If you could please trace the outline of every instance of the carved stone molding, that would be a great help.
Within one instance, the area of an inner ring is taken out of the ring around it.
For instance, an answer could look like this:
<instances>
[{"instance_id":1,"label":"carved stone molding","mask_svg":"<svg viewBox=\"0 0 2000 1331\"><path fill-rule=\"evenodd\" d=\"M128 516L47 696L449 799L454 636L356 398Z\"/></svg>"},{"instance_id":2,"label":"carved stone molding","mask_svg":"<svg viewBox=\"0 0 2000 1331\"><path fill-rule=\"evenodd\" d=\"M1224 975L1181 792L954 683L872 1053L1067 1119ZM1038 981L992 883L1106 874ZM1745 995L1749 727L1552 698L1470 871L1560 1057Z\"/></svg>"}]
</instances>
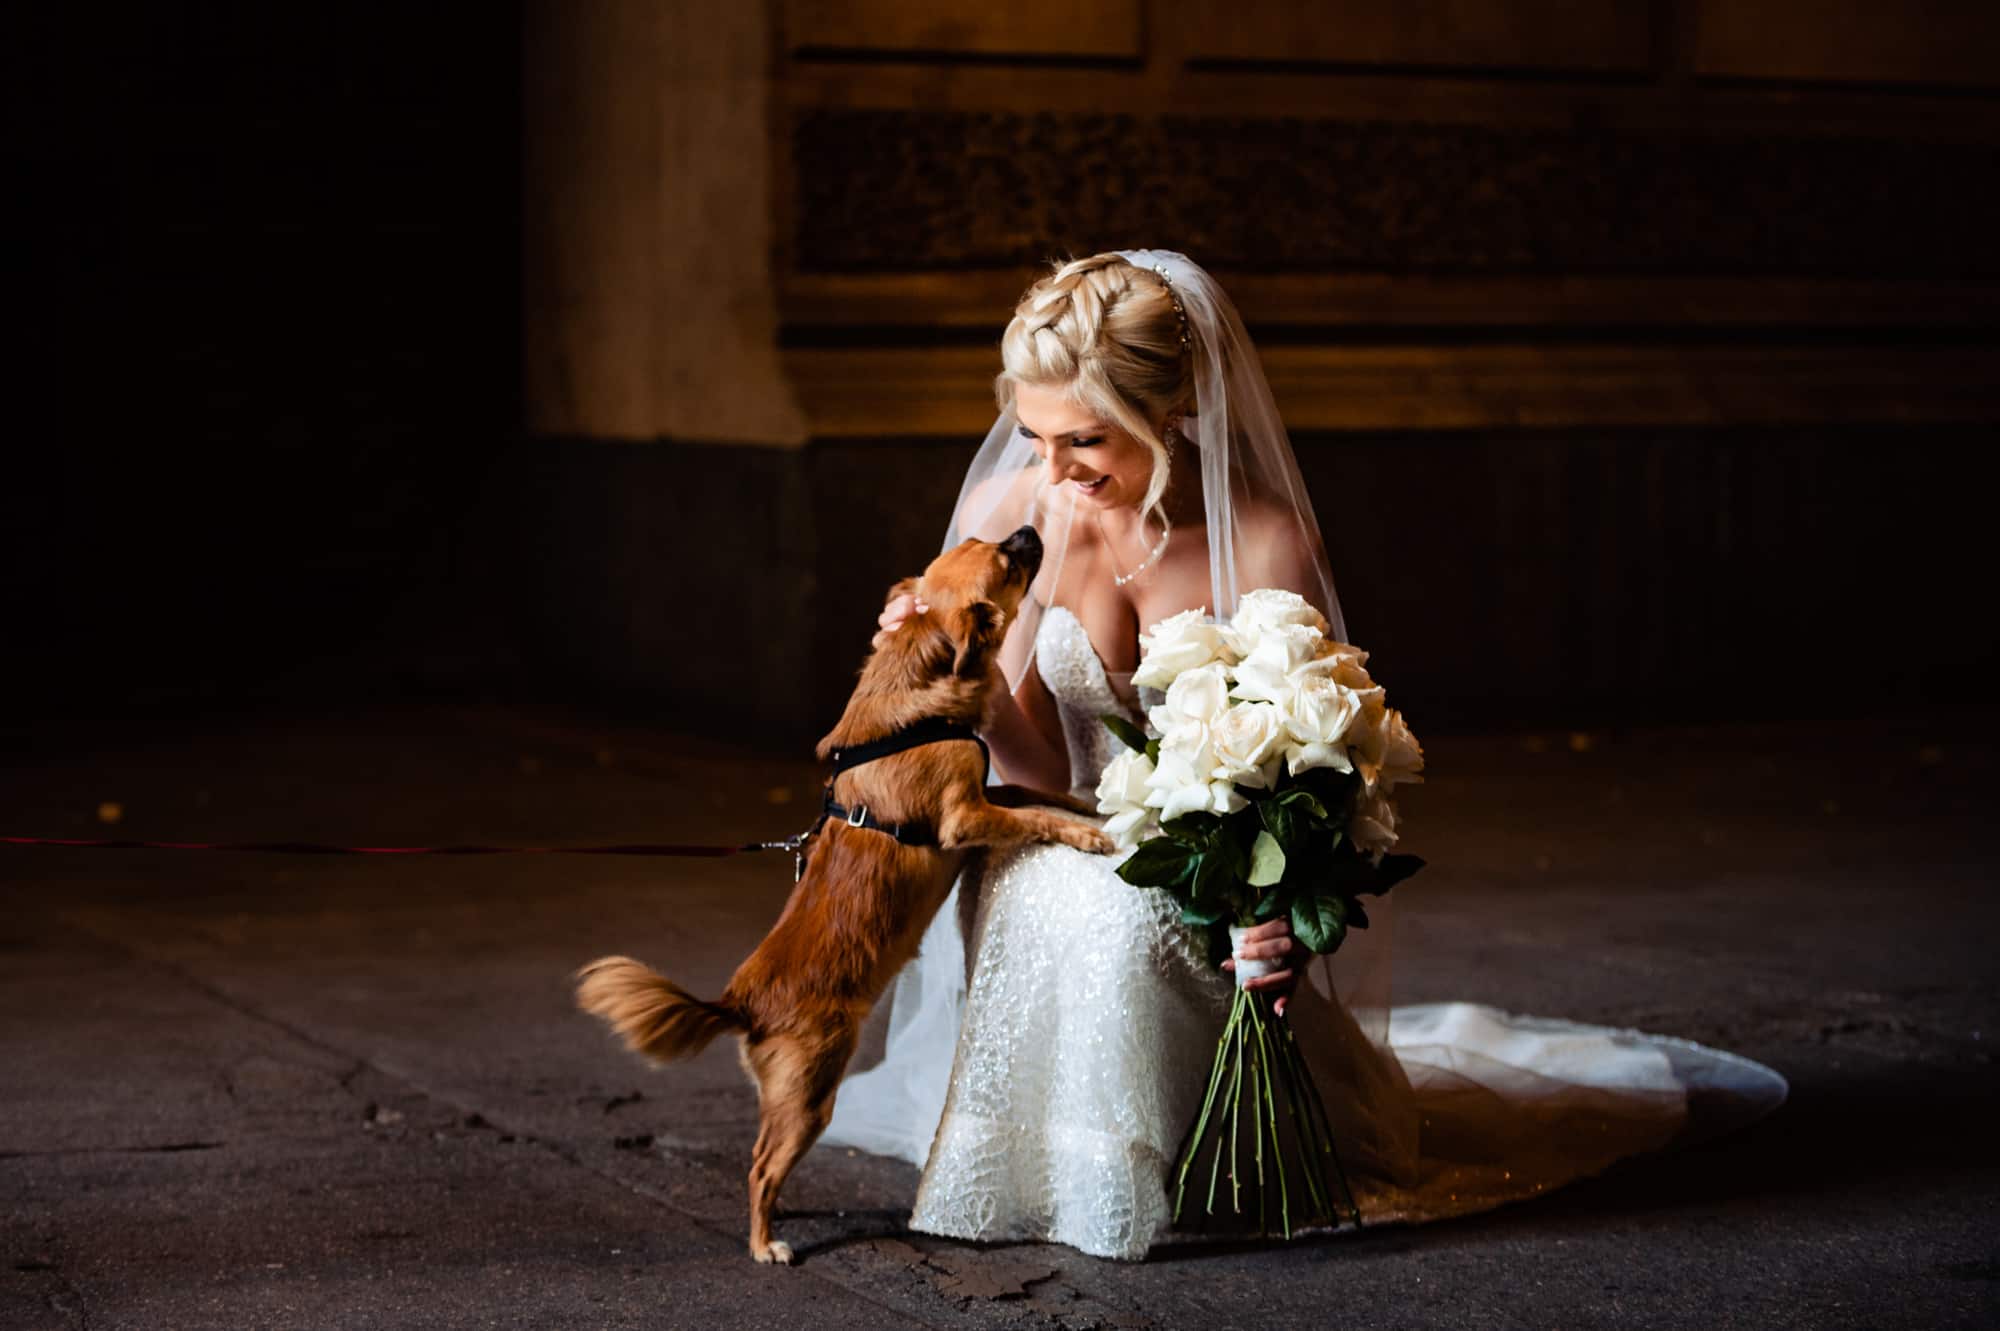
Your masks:
<instances>
[{"instance_id":1,"label":"carved stone molding","mask_svg":"<svg viewBox=\"0 0 2000 1331\"><path fill-rule=\"evenodd\" d=\"M800 113L791 131L793 266L802 274L1008 267L1124 243L1173 243L1213 267L1250 272L1948 278L2000 276L1999 152L1993 146L1867 138L1343 121L1129 115L826 109Z\"/></svg>"}]
</instances>

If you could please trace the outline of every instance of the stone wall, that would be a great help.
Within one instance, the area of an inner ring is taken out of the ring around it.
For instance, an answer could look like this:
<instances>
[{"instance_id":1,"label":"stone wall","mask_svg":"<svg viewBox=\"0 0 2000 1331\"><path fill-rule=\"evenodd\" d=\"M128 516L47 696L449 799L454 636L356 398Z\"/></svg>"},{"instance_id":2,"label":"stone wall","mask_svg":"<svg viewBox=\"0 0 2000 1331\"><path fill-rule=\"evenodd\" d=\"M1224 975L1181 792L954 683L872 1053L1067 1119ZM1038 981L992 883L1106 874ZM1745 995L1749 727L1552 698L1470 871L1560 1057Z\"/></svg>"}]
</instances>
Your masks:
<instances>
[{"instance_id":1,"label":"stone wall","mask_svg":"<svg viewBox=\"0 0 2000 1331\"><path fill-rule=\"evenodd\" d=\"M1014 298L1048 257L1145 243L1184 249L1221 276L1253 326L1322 513L1349 617L1414 709L1453 724L1593 722L1881 707L1824 664L1830 645L1894 621L1885 671L1902 701L1971 698L2000 643L1962 608L1979 579L1979 501L1952 480L1967 453L1992 446L2000 416L2000 271L1987 238L2000 230L2000 20L1939 0L1888 24L1866 3L1758 6L1427 0L1396 6L1138 0L1097 5L938 6L889 0L784 0L765 9L768 153L735 169L768 180L767 274L714 282L709 306L747 291L774 310L778 359L771 401L798 404L803 442L773 425L762 442L795 445L754 459L667 427L632 458L602 438L552 438L538 466L574 490L613 489L626 540L561 519L552 544L585 561L550 596L551 623L603 601L598 632L563 641L579 677L628 679L691 721L751 692L773 732L806 736L834 713L885 587L932 554L960 471L990 418L996 338ZM758 643L754 673L708 667L627 603L692 579L707 618L736 604ZM711 478L705 502L689 507L671 492L692 471ZM672 553L651 532L671 514Z\"/></svg>"},{"instance_id":2,"label":"stone wall","mask_svg":"<svg viewBox=\"0 0 2000 1331\"><path fill-rule=\"evenodd\" d=\"M963 464L990 419L996 338L1013 300L1049 256L1146 243L1183 248L1218 272L1251 323L1323 514L1350 619L1419 714L1458 724L1866 710L1979 699L2000 649L1976 605L1990 563L1976 466L2000 424L1999 10L1938 0L1917 3L1483 0L948 5L892 0L773 0L747 5L542 0L451 16L364 2L166 9L108 26L45 8L23 16L3 48L19 383L0 526L0 583L13 623L0 674L13 696L86 712L366 693L531 697L614 707L674 725L811 738L844 694L884 587L930 556Z\"/></svg>"}]
</instances>

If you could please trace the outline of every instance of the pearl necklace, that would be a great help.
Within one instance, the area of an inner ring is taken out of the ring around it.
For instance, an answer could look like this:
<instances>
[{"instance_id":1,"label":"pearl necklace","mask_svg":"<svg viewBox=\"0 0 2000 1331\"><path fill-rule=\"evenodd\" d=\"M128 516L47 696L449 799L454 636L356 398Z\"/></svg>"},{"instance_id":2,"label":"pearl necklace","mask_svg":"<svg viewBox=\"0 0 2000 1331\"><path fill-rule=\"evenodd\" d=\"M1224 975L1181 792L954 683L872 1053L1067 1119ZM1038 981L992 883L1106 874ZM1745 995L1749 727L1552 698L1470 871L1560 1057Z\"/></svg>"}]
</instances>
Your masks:
<instances>
[{"instance_id":1,"label":"pearl necklace","mask_svg":"<svg viewBox=\"0 0 2000 1331\"><path fill-rule=\"evenodd\" d=\"M1160 538L1147 555L1127 573L1119 573L1115 557L1111 552L1110 539L1102 524L1101 514L1097 514L1096 521L1108 555L1112 559L1114 585L1122 587L1134 581L1162 555L1167 546L1171 532L1171 524L1165 524Z\"/></svg>"}]
</instances>

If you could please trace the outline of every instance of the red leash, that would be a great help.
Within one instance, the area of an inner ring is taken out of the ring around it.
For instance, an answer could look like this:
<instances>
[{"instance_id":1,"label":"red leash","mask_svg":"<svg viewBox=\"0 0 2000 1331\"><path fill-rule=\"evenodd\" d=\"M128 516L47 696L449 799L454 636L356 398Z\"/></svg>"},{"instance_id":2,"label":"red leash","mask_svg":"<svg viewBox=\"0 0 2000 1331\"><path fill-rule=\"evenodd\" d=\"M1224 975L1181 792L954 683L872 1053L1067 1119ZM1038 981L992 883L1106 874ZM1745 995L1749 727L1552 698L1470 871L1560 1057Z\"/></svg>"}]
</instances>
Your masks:
<instances>
[{"instance_id":1,"label":"red leash","mask_svg":"<svg viewBox=\"0 0 2000 1331\"><path fill-rule=\"evenodd\" d=\"M538 847L471 845L392 847L341 846L303 842L254 842L198 843L131 840L97 840L0 836L0 845L127 850L154 849L332 855L445 855L556 854L693 857L722 857L765 849L797 850L793 840L728 846L718 845L642 844Z\"/></svg>"}]
</instances>

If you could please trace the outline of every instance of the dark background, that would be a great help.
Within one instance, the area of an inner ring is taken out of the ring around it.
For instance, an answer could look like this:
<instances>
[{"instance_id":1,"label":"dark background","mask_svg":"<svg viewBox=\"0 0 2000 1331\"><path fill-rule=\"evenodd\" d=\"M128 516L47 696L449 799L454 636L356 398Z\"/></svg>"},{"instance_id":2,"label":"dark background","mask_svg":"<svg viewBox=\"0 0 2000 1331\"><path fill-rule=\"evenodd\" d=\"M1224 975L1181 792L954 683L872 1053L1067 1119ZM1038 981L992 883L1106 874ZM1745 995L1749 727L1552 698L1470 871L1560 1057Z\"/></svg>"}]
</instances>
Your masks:
<instances>
[{"instance_id":1,"label":"dark background","mask_svg":"<svg viewBox=\"0 0 2000 1331\"><path fill-rule=\"evenodd\" d=\"M101 718L388 700L555 701L689 729L732 729L795 745L824 728L863 649L881 587L928 558L984 413L985 355L1036 260L1132 243L1180 246L1224 275L1269 354L1294 358L1286 401L1352 625L1410 712L1434 728L1861 715L1983 703L2000 647L1990 612L1986 462L1998 424L2000 103L1991 65L1965 54L1948 4L1928 50L1866 52L1868 33L1799 51L1784 14L1718 48L1697 0L1598 23L1631 67L1529 48L1565 25L1521 0L1525 50L1410 55L1380 31L1367 61L1273 59L1286 34L1256 5L1234 31L1190 34L1159 7L1117 6L1066 50L925 25L923 5L769 5L750 75L764 99L771 158L740 167L769 184L771 344L805 419L804 437L767 448L670 429L594 429L585 408L537 409L521 373L570 307L524 301L522 257L543 212L568 200L523 167L522 137L573 125L532 94L551 30L600 12L372 5L168 6L80 20L37 7L7 19L8 282L16 373L0 528L5 687L21 708ZM712 188L666 162L658 198ZM1435 405L1477 370L1490 380L1467 408ZM1354 382L1333 377L1376 356L1405 367ZM871 408L879 400L949 402L927 417ZM683 290L663 318L721 317ZM1774 74L1712 72L1763 50ZM1638 368L1597 367L1608 347Z\"/></svg>"},{"instance_id":2,"label":"dark background","mask_svg":"<svg viewBox=\"0 0 2000 1331\"><path fill-rule=\"evenodd\" d=\"M483 618L483 580L444 574L519 433L518 21L501 5L474 22L427 5L113 7L93 22L49 5L21 7L5 43L13 238L8 247L17 401L28 415L10 434L0 539L10 693L21 704L101 714L495 687L510 678L511 633ZM440 674L435 660L474 621L480 647Z\"/></svg>"}]
</instances>

